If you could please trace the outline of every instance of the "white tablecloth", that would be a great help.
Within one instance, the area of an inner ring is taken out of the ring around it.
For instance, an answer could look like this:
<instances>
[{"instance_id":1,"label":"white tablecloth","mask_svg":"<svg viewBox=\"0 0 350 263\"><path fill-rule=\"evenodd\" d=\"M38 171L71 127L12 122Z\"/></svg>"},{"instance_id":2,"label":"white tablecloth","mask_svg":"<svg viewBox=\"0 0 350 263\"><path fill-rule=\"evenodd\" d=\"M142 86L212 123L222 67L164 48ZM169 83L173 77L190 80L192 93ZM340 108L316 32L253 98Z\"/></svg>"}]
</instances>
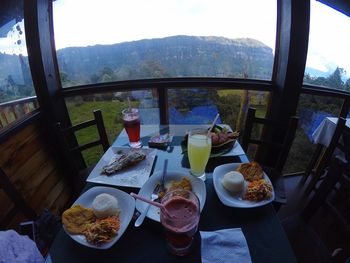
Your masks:
<instances>
[{"instance_id":1,"label":"white tablecloth","mask_svg":"<svg viewBox=\"0 0 350 263\"><path fill-rule=\"evenodd\" d=\"M318 143L323 145L327 147L329 146L330 142L335 131L336 126L338 119L339 118L330 117L326 117L316 129L312 135L313 143L318 144ZM350 119L346 119L346 126L350 127Z\"/></svg>"}]
</instances>

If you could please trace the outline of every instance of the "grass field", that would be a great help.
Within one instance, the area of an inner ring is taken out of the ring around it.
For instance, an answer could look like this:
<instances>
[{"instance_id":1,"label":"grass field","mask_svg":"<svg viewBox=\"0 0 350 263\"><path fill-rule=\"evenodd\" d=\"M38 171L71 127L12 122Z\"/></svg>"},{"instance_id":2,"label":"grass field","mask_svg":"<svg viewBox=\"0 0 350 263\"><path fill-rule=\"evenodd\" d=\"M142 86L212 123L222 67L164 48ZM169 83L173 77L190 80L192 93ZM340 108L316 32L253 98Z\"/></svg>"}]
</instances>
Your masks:
<instances>
[{"instance_id":1,"label":"grass field","mask_svg":"<svg viewBox=\"0 0 350 263\"><path fill-rule=\"evenodd\" d=\"M116 138L123 128L123 125L121 115L121 111L128 106L127 102L111 101L85 101L81 102L69 101L68 100L67 105L72 124L76 124L86 120L93 119L93 110L98 109L102 111L103 118L107 134L110 144L112 144ZM76 135L79 145L95 139L99 137L95 127L91 127L78 132ZM83 155L86 162L88 166L93 164L97 162L100 158L103 152L102 147L97 147L84 151ZM137 102L131 102L132 106L138 107L139 103Z\"/></svg>"}]
</instances>

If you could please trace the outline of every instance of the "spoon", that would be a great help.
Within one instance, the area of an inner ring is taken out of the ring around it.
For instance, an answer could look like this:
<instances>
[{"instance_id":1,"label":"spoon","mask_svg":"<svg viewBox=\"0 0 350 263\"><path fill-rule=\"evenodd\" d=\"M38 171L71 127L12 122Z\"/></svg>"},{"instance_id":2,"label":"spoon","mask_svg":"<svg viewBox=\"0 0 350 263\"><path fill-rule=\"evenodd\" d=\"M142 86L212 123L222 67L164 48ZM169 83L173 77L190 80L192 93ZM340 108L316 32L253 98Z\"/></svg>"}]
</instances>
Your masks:
<instances>
[{"instance_id":1,"label":"spoon","mask_svg":"<svg viewBox=\"0 0 350 263\"><path fill-rule=\"evenodd\" d=\"M158 197L158 193L160 192L164 192L165 190L164 184L164 180L167 168L168 160L169 159L165 159L163 168L162 175L161 184L157 184L151 196L152 196L152 200L149 201L155 201L160 203L160 198ZM137 227L139 227L143 222L147 214L151 204L149 203L146 207L142 212L135 222L134 226ZM133 194L132 196L133 196L136 198Z\"/></svg>"}]
</instances>

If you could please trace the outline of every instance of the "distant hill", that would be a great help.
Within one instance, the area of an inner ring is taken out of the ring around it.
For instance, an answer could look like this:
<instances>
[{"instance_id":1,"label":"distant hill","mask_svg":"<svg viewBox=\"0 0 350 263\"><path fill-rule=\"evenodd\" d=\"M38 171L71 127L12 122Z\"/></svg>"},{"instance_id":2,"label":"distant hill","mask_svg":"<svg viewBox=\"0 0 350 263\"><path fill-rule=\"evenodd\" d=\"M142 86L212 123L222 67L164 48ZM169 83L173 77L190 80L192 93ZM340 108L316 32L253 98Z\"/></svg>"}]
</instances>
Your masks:
<instances>
[{"instance_id":1,"label":"distant hill","mask_svg":"<svg viewBox=\"0 0 350 263\"><path fill-rule=\"evenodd\" d=\"M314 68L308 67L306 67L305 72L305 73L310 75L312 77L328 77L332 72L327 71L327 72L322 71Z\"/></svg>"},{"instance_id":2,"label":"distant hill","mask_svg":"<svg viewBox=\"0 0 350 263\"><path fill-rule=\"evenodd\" d=\"M60 68L67 75L69 79L80 82L89 83L93 75L100 74L104 68L108 68L114 72L116 80L132 78L202 76L225 77L243 77L244 72L248 78L269 79L271 76L273 61L273 56L272 49L257 40L247 38L237 39L231 39L219 37L173 36L164 38L142 40L110 45L99 45L84 47L71 47L62 49L57 51Z\"/></svg>"},{"instance_id":3,"label":"distant hill","mask_svg":"<svg viewBox=\"0 0 350 263\"><path fill-rule=\"evenodd\" d=\"M14 81L18 84L24 84L24 80L22 74L22 70L20 62L19 57L18 55L11 55L5 54L0 52L0 80L6 79L10 75ZM26 65L28 65L27 62Z\"/></svg>"},{"instance_id":4,"label":"distant hill","mask_svg":"<svg viewBox=\"0 0 350 263\"><path fill-rule=\"evenodd\" d=\"M58 50L57 54L63 83L67 86L107 81L146 78L199 76L218 77L230 77L264 79L270 79L272 73L273 57L272 49L259 41L247 38L231 39L220 37L174 36L164 38L148 39L109 45L99 45L84 47L71 47ZM31 86L29 66L27 57L0 53L0 92L9 86L24 85Z\"/></svg>"}]
</instances>

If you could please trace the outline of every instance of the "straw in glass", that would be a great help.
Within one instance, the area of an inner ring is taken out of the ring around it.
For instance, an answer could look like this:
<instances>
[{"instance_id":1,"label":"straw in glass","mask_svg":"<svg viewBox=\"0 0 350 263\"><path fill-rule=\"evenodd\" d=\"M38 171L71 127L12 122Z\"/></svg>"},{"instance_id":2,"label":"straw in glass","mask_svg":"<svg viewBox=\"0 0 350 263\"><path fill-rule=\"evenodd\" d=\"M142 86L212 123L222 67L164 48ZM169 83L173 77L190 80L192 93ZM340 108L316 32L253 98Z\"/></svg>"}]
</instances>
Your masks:
<instances>
[{"instance_id":1,"label":"straw in glass","mask_svg":"<svg viewBox=\"0 0 350 263\"><path fill-rule=\"evenodd\" d=\"M136 199L138 199L142 201L150 204L159 208L164 208L164 206L163 205L159 203L148 199L136 194L132 192L132 193L129 194Z\"/></svg>"},{"instance_id":2,"label":"straw in glass","mask_svg":"<svg viewBox=\"0 0 350 263\"><path fill-rule=\"evenodd\" d=\"M209 138L210 134L210 133L214 126L219 116L219 112L214 119L208 131L207 137L208 136Z\"/></svg>"}]
</instances>

